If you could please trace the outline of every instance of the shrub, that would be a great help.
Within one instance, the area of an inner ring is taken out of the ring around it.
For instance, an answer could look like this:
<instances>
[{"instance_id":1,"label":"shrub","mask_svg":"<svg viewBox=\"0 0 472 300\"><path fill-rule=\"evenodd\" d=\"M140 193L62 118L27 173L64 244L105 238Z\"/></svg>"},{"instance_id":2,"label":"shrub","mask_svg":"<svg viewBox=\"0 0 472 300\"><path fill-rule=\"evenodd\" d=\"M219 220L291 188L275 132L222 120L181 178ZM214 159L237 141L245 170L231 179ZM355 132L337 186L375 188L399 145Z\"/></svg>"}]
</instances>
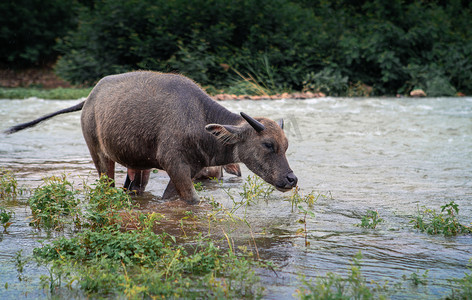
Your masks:
<instances>
[{"instance_id":1,"label":"shrub","mask_svg":"<svg viewBox=\"0 0 472 300\"><path fill-rule=\"evenodd\" d=\"M58 53L55 47L57 38L65 36L68 31L76 27L76 14L77 2L73 0L20 0L16 1L0 1L0 45L0 64L16 67L28 67L32 65L40 65L55 62Z\"/></svg>"},{"instance_id":2,"label":"shrub","mask_svg":"<svg viewBox=\"0 0 472 300\"><path fill-rule=\"evenodd\" d=\"M65 174L61 177L57 177L55 176L44 179L44 185L35 189L33 194L28 200L33 216L30 225L40 228L55 229L55 230L62 229L67 222L67 217L78 217L80 213L77 209L78 208L79 200L75 198L76 192L70 182L66 180Z\"/></svg>"},{"instance_id":3,"label":"shrub","mask_svg":"<svg viewBox=\"0 0 472 300\"><path fill-rule=\"evenodd\" d=\"M327 67L317 73L311 72L307 74L303 83L303 91L320 92L324 93L327 95L336 96L340 96L345 94L348 88L348 77L342 75L339 70L334 69L329 67Z\"/></svg>"},{"instance_id":4,"label":"shrub","mask_svg":"<svg viewBox=\"0 0 472 300\"><path fill-rule=\"evenodd\" d=\"M138 69L183 73L206 87L211 84L214 89L220 89L236 83L235 93L244 92L248 86L234 70L246 78L253 78L256 84L274 93L290 90L312 89L329 90L328 94L340 95L382 95L408 94L413 88L422 88L431 96L450 96L460 92L472 95L472 17L472 5L466 1L410 1L290 0L204 0L184 1L147 0L59 1L20 0L20 4L11 1L0 4L0 9L8 12L0 15L0 40L10 47L0 48L0 63L10 63L23 66L53 59L61 54L56 66L57 74L70 82L92 84L106 75ZM356 88L368 85L369 91Z\"/></svg>"},{"instance_id":5,"label":"shrub","mask_svg":"<svg viewBox=\"0 0 472 300\"><path fill-rule=\"evenodd\" d=\"M199 0L190 2L181 0L177 1L125 0L104 0L96 3L93 9L83 8L80 14L81 24L78 30L61 41L61 48L65 55L59 60L56 70L59 75L73 82L93 82L108 74L135 69L150 69L162 71L176 71L189 76L203 85L216 82L225 84L233 75L222 64L229 65L245 75L250 72L254 75L264 75L263 81L269 82L273 79L275 84L287 83L300 86L306 68L312 65L310 52L315 42L309 34L317 24L310 11L302 9L297 5L285 0L268 1L240 0L236 1L222 0L205 1ZM269 78L265 71L266 66L257 62L259 55L265 55L269 63L277 69L277 78Z\"/></svg>"},{"instance_id":6,"label":"shrub","mask_svg":"<svg viewBox=\"0 0 472 300\"><path fill-rule=\"evenodd\" d=\"M86 187L86 198L88 201L88 206L85 215L89 226L93 229L102 228L115 225L119 226L122 216L120 213L124 210L130 210L133 206L131 202L131 198L124 189L114 187L114 181L103 174L98 181L94 184L94 187Z\"/></svg>"},{"instance_id":7,"label":"shrub","mask_svg":"<svg viewBox=\"0 0 472 300\"><path fill-rule=\"evenodd\" d=\"M461 234L468 234L472 233L472 228L461 224L458 219L459 207L453 200L449 203L441 206L441 212L438 213L435 209L424 209L424 211L418 210L418 215L410 221L414 226L416 228L422 232L425 232L432 235L441 234L445 236L455 236Z\"/></svg>"}]
</instances>

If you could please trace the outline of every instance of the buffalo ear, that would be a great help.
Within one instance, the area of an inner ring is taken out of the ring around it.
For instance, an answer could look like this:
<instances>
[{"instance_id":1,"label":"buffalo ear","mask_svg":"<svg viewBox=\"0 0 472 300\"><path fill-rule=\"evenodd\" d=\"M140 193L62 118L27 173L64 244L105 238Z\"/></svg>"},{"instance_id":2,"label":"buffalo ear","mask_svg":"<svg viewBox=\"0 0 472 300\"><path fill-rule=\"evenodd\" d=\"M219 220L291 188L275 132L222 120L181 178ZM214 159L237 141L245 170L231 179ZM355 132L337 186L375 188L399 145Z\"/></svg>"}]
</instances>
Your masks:
<instances>
[{"instance_id":1,"label":"buffalo ear","mask_svg":"<svg viewBox=\"0 0 472 300\"><path fill-rule=\"evenodd\" d=\"M284 120L283 119L279 119L278 121L277 119L277 123L281 129L284 129Z\"/></svg>"},{"instance_id":2,"label":"buffalo ear","mask_svg":"<svg viewBox=\"0 0 472 300\"><path fill-rule=\"evenodd\" d=\"M209 124L205 126L205 129L210 133L217 138L217 140L224 144L225 145L238 143L241 139L240 138L241 128L240 128L236 126L228 125L213 124Z\"/></svg>"}]
</instances>

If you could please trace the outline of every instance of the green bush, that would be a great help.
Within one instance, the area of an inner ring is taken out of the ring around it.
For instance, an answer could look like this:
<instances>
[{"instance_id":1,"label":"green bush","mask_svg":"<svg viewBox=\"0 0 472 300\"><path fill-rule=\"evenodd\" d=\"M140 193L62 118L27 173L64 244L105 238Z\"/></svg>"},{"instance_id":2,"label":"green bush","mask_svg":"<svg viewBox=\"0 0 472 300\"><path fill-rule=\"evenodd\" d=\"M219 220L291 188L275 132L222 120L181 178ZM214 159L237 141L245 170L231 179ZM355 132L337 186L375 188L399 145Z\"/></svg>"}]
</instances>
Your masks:
<instances>
[{"instance_id":1,"label":"green bush","mask_svg":"<svg viewBox=\"0 0 472 300\"><path fill-rule=\"evenodd\" d=\"M34 190L33 194L28 200L33 216L29 224L37 228L42 228L60 230L64 228L68 221L68 217L78 218L80 215L80 211L78 211L79 200L75 198L77 191L75 191L71 183L67 181L65 175L59 177L55 176L47 178L44 178L44 185L41 186Z\"/></svg>"},{"instance_id":2,"label":"green bush","mask_svg":"<svg viewBox=\"0 0 472 300\"><path fill-rule=\"evenodd\" d=\"M105 75L139 69L181 73L190 77L204 86L210 85L214 90L236 85L236 93L243 92L248 86L240 77L249 78L267 93L304 89L325 90L328 95L385 95L408 94L412 89L421 88L430 96L451 96L460 92L472 95L472 3L459 0L404 1L298 0L174 0L105 0L57 1L22 0L0 4L0 9L8 13L0 14L0 41L9 46L0 49L0 64L26 65L54 59L60 53L56 68L58 75L71 82L92 84Z\"/></svg>"},{"instance_id":3,"label":"green bush","mask_svg":"<svg viewBox=\"0 0 472 300\"><path fill-rule=\"evenodd\" d=\"M348 77L341 75L340 71L332 68L327 67L317 73L311 72L307 74L303 83L304 86L303 91L322 92L333 96L337 96L344 95L348 87Z\"/></svg>"},{"instance_id":4,"label":"green bush","mask_svg":"<svg viewBox=\"0 0 472 300\"><path fill-rule=\"evenodd\" d=\"M163 71L175 71L188 75L202 84L226 84L234 75L223 64L228 65L242 73L263 76L262 80L272 80L275 85L286 83L293 86L300 86L307 67L313 67L311 51L315 42L310 34L318 25L312 13L286 0L240 0L236 1L222 0L205 1L201 0L189 1L113 0L106 0L96 3L93 9L83 8L80 14L81 24L78 30L62 41L60 47L65 54L59 61L56 69L58 74L66 79L76 83L93 82L108 74L135 69L151 69ZM277 76L271 79L265 70L267 66L257 59L263 55L272 66L277 66Z\"/></svg>"},{"instance_id":5,"label":"green bush","mask_svg":"<svg viewBox=\"0 0 472 300\"><path fill-rule=\"evenodd\" d=\"M0 39L0 65L6 65L10 67L28 67L34 65L42 65L54 62L57 58L58 53L55 48L57 38L65 36L68 31L74 29L76 25L76 1L72 0L17 0L13 1L0 1Z\"/></svg>"}]
</instances>

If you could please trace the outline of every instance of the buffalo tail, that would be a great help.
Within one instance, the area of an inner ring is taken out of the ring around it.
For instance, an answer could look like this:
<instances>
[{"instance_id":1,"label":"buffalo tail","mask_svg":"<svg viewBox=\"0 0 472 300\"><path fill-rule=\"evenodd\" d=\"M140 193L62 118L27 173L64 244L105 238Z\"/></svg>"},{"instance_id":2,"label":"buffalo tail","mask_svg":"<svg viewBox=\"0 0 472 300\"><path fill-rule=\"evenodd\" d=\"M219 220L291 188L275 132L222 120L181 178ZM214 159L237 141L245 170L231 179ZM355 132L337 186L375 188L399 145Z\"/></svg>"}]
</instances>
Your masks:
<instances>
[{"instance_id":1,"label":"buffalo tail","mask_svg":"<svg viewBox=\"0 0 472 300\"><path fill-rule=\"evenodd\" d=\"M60 110L55 112L41 117L32 121L16 125L4 131L5 134L11 134L27 128L32 127L36 125L41 122L60 114L68 113L72 112L79 111L83 108L85 101L82 102L74 106Z\"/></svg>"}]
</instances>

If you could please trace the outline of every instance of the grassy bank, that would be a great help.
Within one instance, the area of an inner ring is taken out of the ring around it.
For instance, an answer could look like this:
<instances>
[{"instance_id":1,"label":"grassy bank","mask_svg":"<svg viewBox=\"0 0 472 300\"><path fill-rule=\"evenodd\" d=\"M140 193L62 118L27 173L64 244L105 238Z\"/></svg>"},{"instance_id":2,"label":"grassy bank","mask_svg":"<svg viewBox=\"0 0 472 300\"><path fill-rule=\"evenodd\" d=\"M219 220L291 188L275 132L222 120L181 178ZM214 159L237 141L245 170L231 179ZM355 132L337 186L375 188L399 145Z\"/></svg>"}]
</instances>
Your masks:
<instances>
[{"instance_id":1,"label":"grassy bank","mask_svg":"<svg viewBox=\"0 0 472 300\"><path fill-rule=\"evenodd\" d=\"M215 100L240 100L247 99L251 100L272 99L303 99L319 97L324 97L324 93L315 93L309 92L303 93L299 92L291 93L286 92L280 93L266 89L258 88L260 89L253 88L252 90L242 89L238 86L222 90L217 90L212 87L204 87L207 93L212 96ZM87 97L92 88L62 88L46 89L29 87L15 88L8 88L0 87L0 99L25 99L33 97L42 99L63 100L77 99Z\"/></svg>"},{"instance_id":2,"label":"grassy bank","mask_svg":"<svg viewBox=\"0 0 472 300\"><path fill-rule=\"evenodd\" d=\"M8 88L0 87L0 99L24 99L34 97L45 99L61 100L76 99L80 98L87 97L90 92L92 88L62 88L46 89L30 87L26 88Z\"/></svg>"}]
</instances>

